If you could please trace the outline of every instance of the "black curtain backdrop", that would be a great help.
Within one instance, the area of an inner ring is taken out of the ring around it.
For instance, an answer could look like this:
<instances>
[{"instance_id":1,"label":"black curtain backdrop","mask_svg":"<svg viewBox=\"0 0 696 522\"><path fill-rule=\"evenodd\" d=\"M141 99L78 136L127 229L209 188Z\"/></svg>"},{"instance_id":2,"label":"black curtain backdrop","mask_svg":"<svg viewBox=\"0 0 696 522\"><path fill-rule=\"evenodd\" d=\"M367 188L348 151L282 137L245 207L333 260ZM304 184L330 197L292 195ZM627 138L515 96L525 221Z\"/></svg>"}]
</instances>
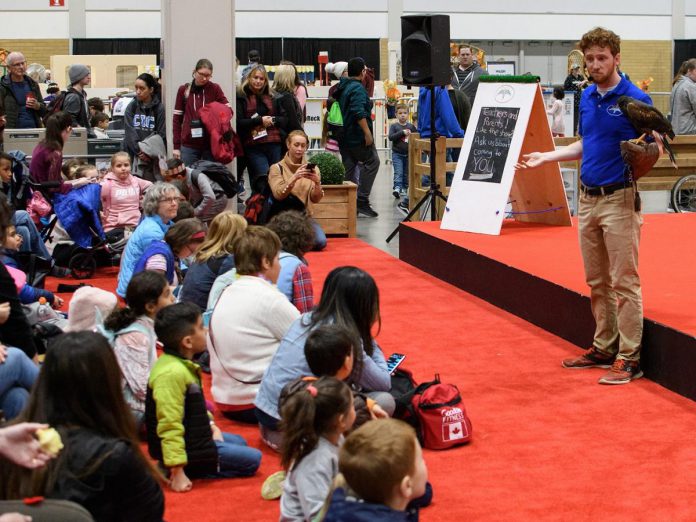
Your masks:
<instances>
[{"instance_id":1,"label":"black curtain backdrop","mask_svg":"<svg viewBox=\"0 0 696 522\"><path fill-rule=\"evenodd\" d=\"M365 59L367 65L375 70L375 79L379 80L380 64L379 39L326 39L282 38L236 38L236 53L241 65L248 64L248 50L255 49L260 52L263 64L276 65L283 59L289 60L298 65L315 65L315 78L318 73L317 57L320 51L328 51L330 62L347 61L353 57L359 56ZM141 54L155 54L160 65L160 39L152 38L135 39L131 38L117 39L73 39L73 54L78 55Z\"/></svg>"},{"instance_id":2,"label":"black curtain backdrop","mask_svg":"<svg viewBox=\"0 0 696 522\"><path fill-rule=\"evenodd\" d=\"M277 64L283 59L283 42L282 38L236 38L235 42L236 50L236 55L242 66L248 64L248 52L253 49L259 51L261 58L261 63L266 65Z\"/></svg>"},{"instance_id":3,"label":"black curtain backdrop","mask_svg":"<svg viewBox=\"0 0 696 522\"><path fill-rule=\"evenodd\" d=\"M317 58L320 51L328 51L330 62L347 61L355 56L364 58L368 67L374 68L376 81L380 79L380 56L379 39L314 39L284 38L284 59L289 60L298 65L315 65L315 79L318 74Z\"/></svg>"},{"instance_id":4,"label":"black curtain backdrop","mask_svg":"<svg viewBox=\"0 0 696 522\"><path fill-rule=\"evenodd\" d=\"M685 60L696 57L696 40L674 40L674 75Z\"/></svg>"},{"instance_id":5,"label":"black curtain backdrop","mask_svg":"<svg viewBox=\"0 0 696 522\"><path fill-rule=\"evenodd\" d=\"M102 55L125 54L137 55L144 54L154 54L157 58L157 65L159 65L160 57L160 39L154 38L147 38L101 39L92 38L88 39L73 39L73 55Z\"/></svg>"}]
</instances>

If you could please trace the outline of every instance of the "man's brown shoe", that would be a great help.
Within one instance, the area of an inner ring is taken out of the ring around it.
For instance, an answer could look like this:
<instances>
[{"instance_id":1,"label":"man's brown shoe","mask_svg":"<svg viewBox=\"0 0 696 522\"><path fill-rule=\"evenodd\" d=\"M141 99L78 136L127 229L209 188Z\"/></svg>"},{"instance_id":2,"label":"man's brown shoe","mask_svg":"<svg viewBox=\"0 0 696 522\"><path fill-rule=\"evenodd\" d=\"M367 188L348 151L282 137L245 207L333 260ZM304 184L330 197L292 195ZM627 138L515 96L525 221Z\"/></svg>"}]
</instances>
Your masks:
<instances>
[{"instance_id":1,"label":"man's brown shoe","mask_svg":"<svg viewBox=\"0 0 696 522\"><path fill-rule=\"evenodd\" d=\"M599 351L593 346L582 355L576 358L570 358L562 360L562 366L566 368L573 369L598 368L610 368L615 359L614 356L607 355Z\"/></svg>"},{"instance_id":2,"label":"man's brown shoe","mask_svg":"<svg viewBox=\"0 0 696 522\"><path fill-rule=\"evenodd\" d=\"M643 375L638 361L630 361L622 359L617 359L614 363L611 368L604 376L599 379L599 384L610 384L614 385L619 384L625 384L635 379L642 377Z\"/></svg>"}]
</instances>

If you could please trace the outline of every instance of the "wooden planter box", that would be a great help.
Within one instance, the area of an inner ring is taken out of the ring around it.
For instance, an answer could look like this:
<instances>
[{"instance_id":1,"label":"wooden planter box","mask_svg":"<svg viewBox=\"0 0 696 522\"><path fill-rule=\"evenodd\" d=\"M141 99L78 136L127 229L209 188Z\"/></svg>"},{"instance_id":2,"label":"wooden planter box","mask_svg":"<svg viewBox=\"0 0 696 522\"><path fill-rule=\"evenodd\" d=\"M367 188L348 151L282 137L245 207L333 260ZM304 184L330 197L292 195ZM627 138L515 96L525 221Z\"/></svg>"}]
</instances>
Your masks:
<instances>
[{"instance_id":1,"label":"wooden planter box","mask_svg":"<svg viewBox=\"0 0 696 522\"><path fill-rule=\"evenodd\" d=\"M357 185L351 182L346 181L341 185L321 185L324 191L324 195L321 201L313 206L313 217L319 224L327 235L346 235L349 237L356 237L357 189Z\"/></svg>"}]
</instances>

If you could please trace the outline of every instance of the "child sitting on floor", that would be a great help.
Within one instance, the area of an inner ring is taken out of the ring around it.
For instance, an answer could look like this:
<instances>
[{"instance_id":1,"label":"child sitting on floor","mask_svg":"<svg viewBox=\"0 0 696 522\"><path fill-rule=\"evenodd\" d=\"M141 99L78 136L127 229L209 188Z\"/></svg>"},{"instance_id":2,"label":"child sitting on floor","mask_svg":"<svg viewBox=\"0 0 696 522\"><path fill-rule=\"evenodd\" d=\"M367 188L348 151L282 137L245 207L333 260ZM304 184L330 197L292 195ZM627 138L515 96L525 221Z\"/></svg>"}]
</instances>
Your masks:
<instances>
[{"instance_id":1,"label":"child sitting on floor","mask_svg":"<svg viewBox=\"0 0 696 522\"><path fill-rule=\"evenodd\" d=\"M341 474L336 481L338 486L332 494L324 522L348 522L368 520L375 521L413 522L418 520L418 512L412 500L425 497L428 472L421 449L414 430L404 422L392 419L385 419L365 424L348 436L340 450L338 467Z\"/></svg>"},{"instance_id":2,"label":"child sitting on floor","mask_svg":"<svg viewBox=\"0 0 696 522\"><path fill-rule=\"evenodd\" d=\"M155 320L155 331L165 353L155 363L149 379L146 403L146 416L148 447L151 456L159 461L168 469L171 481L169 486L176 492L187 492L193 487L189 477L228 478L254 475L260 464L261 452L248 446L242 437L221 432L208 413L203 392L200 367L192 361L194 355L206 350L206 331L199 308L194 303L180 303L160 309Z\"/></svg>"},{"instance_id":3,"label":"child sitting on floor","mask_svg":"<svg viewBox=\"0 0 696 522\"><path fill-rule=\"evenodd\" d=\"M287 472L280 504L280 521L299 521L312 520L320 511L327 495L330 491L332 482L338 471L338 451L343 439L343 434L351 428L355 418L351 389L346 384L332 377L323 377L314 381L299 381L282 404L282 425L284 436L281 451L281 464Z\"/></svg>"},{"instance_id":4,"label":"child sitting on floor","mask_svg":"<svg viewBox=\"0 0 696 522\"><path fill-rule=\"evenodd\" d=\"M167 280L160 272L144 271L135 275L128 284L125 298L127 306L113 311L105 320L104 326L114 337L114 351L123 375L123 386L124 396L136 420L138 426L142 423L145 413L145 403L150 372L157 358L156 345L157 338L154 329L154 319L159 310L173 304L175 300Z\"/></svg>"}]
</instances>

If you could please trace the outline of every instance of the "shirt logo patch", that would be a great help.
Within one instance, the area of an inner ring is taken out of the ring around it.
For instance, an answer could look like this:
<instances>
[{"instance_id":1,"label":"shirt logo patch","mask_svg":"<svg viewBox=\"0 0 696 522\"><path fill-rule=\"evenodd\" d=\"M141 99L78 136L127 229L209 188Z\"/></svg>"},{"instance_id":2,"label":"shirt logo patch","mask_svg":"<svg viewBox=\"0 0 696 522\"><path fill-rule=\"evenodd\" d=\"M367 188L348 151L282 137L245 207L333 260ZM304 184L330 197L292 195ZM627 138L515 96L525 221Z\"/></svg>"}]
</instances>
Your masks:
<instances>
[{"instance_id":1,"label":"shirt logo patch","mask_svg":"<svg viewBox=\"0 0 696 522\"><path fill-rule=\"evenodd\" d=\"M606 109L608 114L611 116L621 116L622 112L617 103L613 105L611 105Z\"/></svg>"}]
</instances>

